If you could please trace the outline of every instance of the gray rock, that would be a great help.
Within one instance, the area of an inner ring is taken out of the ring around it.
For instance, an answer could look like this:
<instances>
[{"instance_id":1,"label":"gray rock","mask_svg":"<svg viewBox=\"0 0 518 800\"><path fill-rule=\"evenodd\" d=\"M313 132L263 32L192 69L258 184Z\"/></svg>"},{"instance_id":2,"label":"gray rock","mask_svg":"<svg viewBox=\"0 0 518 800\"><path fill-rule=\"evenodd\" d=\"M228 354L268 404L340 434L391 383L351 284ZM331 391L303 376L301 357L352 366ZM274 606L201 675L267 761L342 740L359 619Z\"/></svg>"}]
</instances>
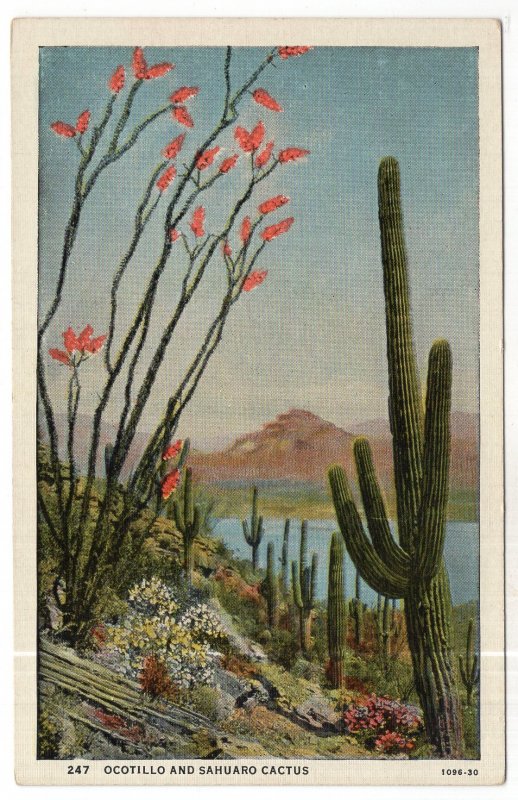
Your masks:
<instances>
[{"instance_id":1,"label":"gray rock","mask_svg":"<svg viewBox=\"0 0 518 800\"><path fill-rule=\"evenodd\" d=\"M220 623L227 636L230 643L235 652L255 662L267 662L268 658L261 646L240 634L236 629L231 615L226 612L216 598L212 598L209 602L209 605L215 613L219 617Z\"/></svg>"},{"instance_id":2,"label":"gray rock","mask_svg":"<svg viewBox=\"0 0 518 800\"><path fill-rule=\"evenodd\" d=\"M341 731L342 725L341 715L336 711L332 707L322 695L315 694L293 709L292 714L295 721L316 732L325 733L335 733Z\"/></svg>"}]
</instances>

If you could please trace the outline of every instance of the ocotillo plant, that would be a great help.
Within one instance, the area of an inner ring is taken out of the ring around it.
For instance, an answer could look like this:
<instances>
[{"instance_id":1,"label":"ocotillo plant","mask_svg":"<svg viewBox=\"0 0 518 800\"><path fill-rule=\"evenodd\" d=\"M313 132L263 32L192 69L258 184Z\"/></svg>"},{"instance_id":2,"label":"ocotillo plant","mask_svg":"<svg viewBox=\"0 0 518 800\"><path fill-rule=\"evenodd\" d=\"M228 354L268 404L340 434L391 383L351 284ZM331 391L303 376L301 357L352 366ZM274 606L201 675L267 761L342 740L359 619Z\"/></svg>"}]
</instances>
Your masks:
<instances>
[{"instance_id":1,"label":"ocotillo plant","mask_svg":"<svg viewBox=\"0 0 518 800\"><path fill-rule=\"evenodd\" d=\"M92 104L71 121L56 120L42 135L42 146L54 152L50 136L67 148L68 167L48 187L50 209L61 196L71 197L55 277L45 276L51 294L48 306L39 314L37 346L38 416L48 442L55 489L51 504L42 490L38 497L39 522L52 538L57 573L55 582L66 587L58 601L63 620L62 635L73 645L85 642L102 605L109 602L105 587L122 594L129 587L118 560L132 527L156 499L162 452L167 448L220 342L234 305L260 286L268 274L261 262L274 239L289 232L295 217L276 217L290 198L279 194L269 197L269 177L308 156L308 150L292 146L278 148L269 134L271 118L283 108L262 84L269 70L309 51L309 46L268 48L244 71L234 69L232 46L220 50L221 83L220 102L204 104L213 118L204 120L199 137L194 111L199 86L177 84L173 60L149 65L142 47L135 47L126 65L120 64L100 79L103 93L95 100L89 75L85 87ZM102 336L95 336L89 323L77 335L70 326L63 334L63 350L56 346L56 322L78 284L75 272L82 259L75 251L86 238L80 234L87 214L99 241L124 227L129 237L120 243L120 259L111 264L106 257L101 267L92 262L90 280L96 282L96 267L109 277ZM77 421L92 359L104 360L104 370L95 370L97 385L87 386L86 397L95 398L84 477L78 475ZM98 457L107 410L118 420L106 480L98 481ZM129 478L127 472L136 436L151 424L147 414L152 393L157 414L150 437ZM119 189L134 175L132 149L138 144L144 178L137 202ZM210 296L213 306L201 317L195 303L208 277L219 271L221 279ZM162 477L159 501L167 502L179 478L175 470ZM186 350L178 344L179 331L187 324L193 332L193 347ZM174 383L162 379L173 349L175 354ZM55 369L67 372L67 393L62 393ZM58 402L65 406L66 430L60 429ZM242 111L253 121L249 131L240 124ZM76 75L82 75L80 48L76 52ZM99 185L113 187L110 197L99 191ZM67 474L59 461L66 448ZM169 388L161 398L156 385ZM146 263L135 265L135 254ZM230 137L235 144L227 153Z\"/></svg>"},{"instance_id":2,"label":"ocotillo plant","mask_svg":"<svg viewBox=\"0 0 518 800\"><path fill-rule=\"evenodd\" d=\"M184 556L183 561L183 566L188 584L190 585L192 580L192 573L194 566L194 561L193 544L200 531L200 523L201 515L199 506L194 504L192 484L192 469L188 466L185 471L185 476L183 488L183 499L175 498L172 505L174 521L177 528L182 534Z\"/></svg>"},{"instance_id":3,"label":"ocotillo plant","mask_svg":"<svg viewBox=\"0 0 518 800\"><path fill-rule=\"evenodd\" d=\"M252 549L252 561L253 569L256 570L258 566L258 551L264 532L263 517L258 515L258 488L254 486L252 492L252 507L250 525L247 520L242 520L242 525L244 537L247 543Z\"/></svg>"},{"instance_id":4,"label":"ocotillo plant","mask_svg":"<svg viewBox=\"0 0 518 800\"><path fill-rule=\"evenodd\" d=\"M281 581L282 591L284 598L288 597L290 588L289 567L289 541L290 519L285 519L283 540L281 566Z\"/></svg>"},{"instance_id":5,"label":"ocotillo plant","mask_svg":"<svg viewBox=\"0 0 518 800\"><path fill-rule=\"evenodd\" d=\"M110 462L112 457L113 451L113 446L110 442L105 445L104 453L105 469L105 474L108 475L110 466Z\"/></svg>"},{"instance_id":6,"label":"ocotillo plant","mask_svg":"<svg viewBox=\"0 0 518 800\"><path fill-rule=\"evenodd\" d=\"M357 647L361 645L363 638L363 604L361 598L361 579L359 571L356 569L355 584L355 597L350 599L349 607L351 619L353 620L354 626L354 640Z\"/></svg>"},{"instance_id":7,"label":"ocotillo plant","mask_svg":"<svg viewBox=\"0 0 518 800\"><path fill-rule=\"evenodd\" d=\"M274 550L274 546L273 542L269 542L267 546L267 563L266 576L261 588L263 595L266 599L268 618L268 625L271 630L278 625L279 597L278 577L275 571Z\"/></svg>"},{"instance_id":8,"label":"ocotillo plant","mask_svg":"<svg viewBox=\"0 0 518 800\"><path fill-rule=\"evenodd\" d=\"M478 657L474 650L473 634L474 620L470 619L468 625L466 644L465 659L461 654L459 657L459 665L462 681L466 690L466 705L471 708L474 689L479 681L480 674L479 672Z\"/></svg>"},{"instance_id":9,"label":"ocotillo plant","mask_svg":"<svg viewBox=\"0 0 518 800\"><path fill-rule=\"evenodd\" d=\"M342 541L339 533L335 532L331 537L329 568L327 614L327 631L329 658L329 678L333 688L339 688L343 686L345 676L344 671L344 665L346 650L347 622L347 611L344 592L344 554Z\"/></svg>"},{"instance_id":10,"label":"ocotillo plant","mask_svg":"<svg viewBox=\"0 0 518 800\"><path fill-rule=\"evenodd\" d=\"M306 656L309 652L311 645L311 634L312 614L315 598L316 578L318 566L318 556L314 552L312 557L311 566L307 566L307 523L305 519L301 525L300 550L299 562L292 561L292 587L293 601L299 612L299 641L301 650Z\"/></svg>"},{"instance_id":11,"label":"ocotillo plant","mask_svg":"<svg viewBox=\"0 0 518 800\"><path fill-rule=\"evenodd\" d=\"M389 412L392 437L399 542L392 536L384 502L374 469L370 447L366 439L360 438L354 442L354 454L363 504L371 539L366 535L343 468L335 465L328 471L338 521L350 555L362 576L373 589L389 597L404 598L407 637L412 660L415 685L423 712L427 735L441 757L461 757L463 750L462 721L451 647L451 602L448 579L443 559L449 475L452 362L449 343L442 339L433 343L429 358L424 421L413 340L401 206L399 165L394 158L384 158L380 165L378 179L379 214L384 282L389 380Z\"/></svg>"}]
</instances>

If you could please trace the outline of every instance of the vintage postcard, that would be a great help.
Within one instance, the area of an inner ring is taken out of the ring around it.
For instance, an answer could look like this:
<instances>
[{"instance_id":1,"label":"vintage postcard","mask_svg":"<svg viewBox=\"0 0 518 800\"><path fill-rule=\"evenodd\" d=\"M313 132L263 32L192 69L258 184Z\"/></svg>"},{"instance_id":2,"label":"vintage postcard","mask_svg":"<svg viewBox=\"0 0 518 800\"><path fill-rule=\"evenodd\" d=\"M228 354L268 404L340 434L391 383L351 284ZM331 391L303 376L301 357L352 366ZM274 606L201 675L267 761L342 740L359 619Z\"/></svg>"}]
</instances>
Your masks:
<instances>
[{"instance_id":1,"label":"vintage postcard","mask_svg":"<svg viewBox=\"0 0 518 800\"><path fill-rule=\"evenodd\" d=\"M21 784L399 784L490 785L505 779L502 377L502 279L500 25L495 20L91 19L17 19L13 25L14 301L16 681L16 778Z\"/></svg>"}]
</instances>

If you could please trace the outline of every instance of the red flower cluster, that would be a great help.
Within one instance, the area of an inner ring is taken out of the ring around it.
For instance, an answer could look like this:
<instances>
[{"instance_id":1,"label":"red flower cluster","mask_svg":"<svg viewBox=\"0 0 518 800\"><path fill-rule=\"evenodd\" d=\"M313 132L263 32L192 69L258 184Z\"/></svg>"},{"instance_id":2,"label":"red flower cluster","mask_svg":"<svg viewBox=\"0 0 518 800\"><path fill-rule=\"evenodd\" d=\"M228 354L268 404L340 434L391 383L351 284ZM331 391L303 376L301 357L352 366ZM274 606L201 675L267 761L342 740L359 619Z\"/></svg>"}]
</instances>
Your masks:
<instances>
[{"instance_id":1,"label":"red flower cluster","mask_svg":"<svg viewBox=\"0 0 518 800\"><path fill-rule=\"evenodd\" d=\"M244 280L242 288L245 293L250 291L263 282L267 275L269 271L265 270L263 271L255 271L251 272L249 276Z\"/></svg>"},{"instance_id":2,"label":"red flower cluster","mask_svg":"<svg viewBox=\"0 0 518 800\"><path fill-rule=\"evenodd\" d=\"M388 731L375 740L374 747L377 751L388 754L395 754L409 752L416 746L412 740L408 739L394 731Z\"/></svg>"},{"instance_id":3,"label":"red flower cluster","mask_svg":"<svg viewBox=\"0 0 518 800\"><path fill-rule=\"evenodd\" d=\"M263 122L259 121L255 127L249 132L244 128L240 126L236 127L234 135L236 140L243 151L250 153L258 149L264 139L265 130Z\"/></svg>"},{"instance_id":4,"label":"red flower cluster","mask_svg":"<svg viewBox=\"0 0 518 800\"><path fill-rule=\"evenodd\" d=\"M261 232L261 236L264 241L270 241L289 230L294 221L294 217L290 217L278 223L272 225L268 227Z\"/></svg>"},{"instance_id":5,"label":"red flower cluster","mask_svg":"<svg viewBox=\"0 0 518 800\"><path fill-rule=\"evenodd\" d=\"M96 354L102 347L106 339L106 334L92 339L93 329L91 325L87 325L78 336L70 326L63 334L65 351L55 348L50 349L49 353L53 359L68 366L73 366L76 362L74 357L74 353L79 353L80 357Z\"/></svg>"},{"instance_id":6,"label":"red flower cluster","mask_svg":"<svg viewBox=\"0 0 518 800\"><path fill-rule=\"evenodd\" d=\"M176 176L176 171L175 166L171 165L164 171L158 180L156 184L157 188L162 192L166 191L170 184Z\"/></svg>"},{"instance_id":7,"label":"red flower cluster","mask_svg":"<svg viewBox=\"0 0 518 800\"><path fill-rule=\"evenodd\" d=\"M176 457L181 451L183 446L183 440L179 439L168 446L163 452L162 456L162 460L166 461Z\"/></svg>"},{"instance_id":8,"label":"red flower cluster","mask_svg":"<svg viewBox=\"0 0 518 800\"><path fill-rule=\"evenodd\" d=\"M361 705L351 705L344 714L344 721L350 734L359 734L366 746L377 749L383 752L407 752L414 747L414 739L422 727L422 720L416 708L385 697L379 697L373 694Z\"/></svg>"},{"instance_id":9,"label":"red flower cluster","mask_svg":"<svg viewBox=\"0 0 518 800\"><path fill-rule=\"evenodd\" d=\"M172 227L169 231L169 237L171 242L175 242L180 238L181 234L177 229L173 228Z\"/></svg>"},{"instance_id":10,"label":"red flower cluster","mask_svg":"<svg viewBox=\"0 0 518 800\"><path fill-rule=\"evenodd\" d=\"M278 195L267 200L260 204L258 207L259 212L263 215L271 212L281 207L289 202L290 198L286 196L282 195Z\"/></svg>"},{"instance_id":11,"label":"red flower cluster","mask_svg":"<svg viewBox=\"0 0 518 800\"><path fill-rule=\"evenodd\" d=\"M253 98L255 102L265 107L270 110L277 112L282 112L283 110L282 106L264 89L258 87L253 93Z\"/></svg>"},{"instance_id":12,"label":"red flower cluster","mask_svg":"<svg viewBox=\"0 0 518 800\"><path fill-rule=\"evenodd\" d=\"M278 162L283 163L296 160L305 156L309 155L309 150L300 149L300 148L291 147L283 150L279 152L278 157Z\"/></svg>"},{"instance_id":13,"label":"red flower cluster","mask_svg":"<svg viewBox=\"0 0 518 800\"><path fill-rule=\"evenodd\" d=\"M175 158L179 153L182 147L185 138L185 134L180 134L167 145L162 152L165 159L171 160Z\"/></svg>"},{"instance_id":14,"label":"red flower cluster","mask_svg":"<svg viewBox=\"0 0 518 800\"><path fill-rule=\"evenodd\" d=\"M250 217L246 216L243 220L241 226L240 233L240 237L243 243L245 243L249 240L251 232L252 227Z\"/></svg>"},{"instance_id":15,"label":"red flower cluster","mask_svg":"<svg viewBox=\"0 0 518 800\"><path fill-rule=\"evenodd\" d=\"M264 148L257 156L255 160L255 165L258 169L264 167L269 160L273 151L274 143L275 142L271 141L266 144Z\"/></svg>"},{"instance_id":16,"label":"red flower cluster","mask_svg":"<svg viewBox=\"0 0 518 800\"><path fill-rule=\"evenodd\" d=\"M200 153L197 157L196 162L196 166L199 170L203 170L212 165L216 156L220 151L221 147L217 146Z\"/></svg>"},{"instance_id":17,"label":"red flower cluster","mask_svg":"<svg viewBox=\"0 0 518 800\"><path fill-rule=\"evenodd\" d=\"M190 227L194 234L196 238L202 237L204 233L205 210L203 206L200 206L195 209L190 225Z\"/></svg>"},{"instance_id":18,"label":"red flower cluster","mask_svg":"<svg viewBox=\"0 0 518 800\"><path fill-rule=\"evenodd\" d=\"M199 87L180 87L169 97L170 101L173 105L172 114L173 118L180 124L188 128L194 127L194 123L187 109L183 104L186 101L196 96L199 91Z\"/></svg>"},{"instance_id":19,"label":"red flower cluster","mask_svg":"<svg viewBox=\"0 0 518 800\"><path fill-rule=\"evenodd\" d=\"M181 475L179 469L175 468L163 478L161 485L161 490L162 498L165 502L177 488L179 484Z\"/></svg>"},{"instance_id":20,"label":"red flower cluster","mask_svg":"<svg viewBox=\"0 0 518 800\"><path fill-rule=\"evenodd\" d=\"M220 165L219 170L220 173L226 173L230 171L236 164L239 157L237 153L225 159Z\"/></svg>"},{"instance_id":21,"label":"red flower cluster","mask_svg":"<svg viewBox=\"0 0 518 800\"><path fill-rule=\"evenodd\" d=\"M281 59L286 59L292 57L300 56L312 49L310 46L283 46L278 48L278 53Z\"/></svg>"},{"instance_id":22,"label":"red flower cluster","mask_svg":"<svg viewBox=\"0 0 518 800\"><path fill-rule=\"evenodd\" d=\"M91 114L89 110L85 110L78 116L75 127L62 121L57 121L51 124L51 129L58 135L68 138L72 138L79 134L81 135L87 131L89 124Z\"/></svg>"},{"instance_id":23,"label":"red flower cluster","mask_svg":"<svg viewBox=\"0 0 518 800\"><path fill-rule=\"evenodd\" d=\"M149 80L161 77L166 74L174 68L174 64L167 62L159 63L150 67L148 67L143 51L142 47L136 47L133 53L132 66L134 75L137 80Z\"/></svg>"},{"instance_id":24,"label":"red flower cluster","mask_svg":"<svg viewBox=\"0 0 518 800\"><path fill-rule=\"evenodd\" d=\"M119 65L111 77L108 83L108 87L112 93L117 94L124 88L125 82L125 70L123 65Z\"/></svg>"}]
</instances>

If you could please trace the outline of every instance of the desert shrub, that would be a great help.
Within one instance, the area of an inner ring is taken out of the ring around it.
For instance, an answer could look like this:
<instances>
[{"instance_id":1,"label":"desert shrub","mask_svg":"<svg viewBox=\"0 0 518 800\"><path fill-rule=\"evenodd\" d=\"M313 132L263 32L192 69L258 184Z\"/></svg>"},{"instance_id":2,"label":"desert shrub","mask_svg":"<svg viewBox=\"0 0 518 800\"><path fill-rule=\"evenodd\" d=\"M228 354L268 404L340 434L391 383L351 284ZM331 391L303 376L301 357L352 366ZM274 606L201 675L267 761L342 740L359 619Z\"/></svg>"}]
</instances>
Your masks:
<instances>
[{"instance_id":1,"label":"desert shrub","mask_svg":"<svg viewBox=\"0 0 518 800\"><path fill-rule=\"evenodd\" d=\"M416 739L423 727L421 716L416 707L403 704L385 697L371 695L367 700L357 704L350 704L344 713L344 721L349 733L354 735L368 748L389 754L398 753L407 753L414 749Z\"/></svg>"},{"instance_id":2,"label":"desert shrub","mask_svg":"<svg viewBox=\"0 0 518 800\"><path fill-rule=\"evenodd\" d=\"M271 638L266 647L269 657L274 661L286 669L291 670L298 657L299 649L299 645L297 633L291 630L275 629L271 632Z\"/></svg>"},{"instance_id":3,"label":"desert shrub","mask_svg":"<svg viewBox=\"0 0 518 800\"><path fill-rule=\"evenodd\" d=\"M54 759L59 757L59 747L61 736L61 727L58 720L54 714L44 708L39 712L38 725L38 756L42 759Z\"/></svg>"},{"instance_id":4,"label":"desert shrub","mask_svg":"<svg viewBox=\"0 0 518 800\"><path fill-rule=\"evenodd\" d=\"M201 685L192 688L189 692L183 695L183 705L215 722L221 718L221 697L220 690L216 687Z\"/></svg>"},{"instance_id":5,"label":"desert shrub","mask_svg":"<svg viewBox=\"0 0 518 800\"><path fill-rule=\"evenodd\" d=\"M164 664L173 686L189 688L196 683L207 684L212 681L217 654L211 649L225 642L226 636L215 613L207 605L191 601L187 592L182 598L170 587L156 578L144 580L130 589L127 613L118 624L106 625L107 635L107 650L111 649L118 657L118 666L125 674L135 678L145 670L146 659L151 657Z\"/></svg>"},{"instance_id":6,"label":"desert shrub","mask_svg":"<svg viewBox=\"0 0 518 800\"><path fill-rule=\"evenodd\" d=\"M152 655L153 656L146 656L143 660L142 668L139 674L139 682L143 691L153 697L167 696L171 693L172 687L172 682L167 670L167 666L163 661Z\"/></svg>"}]
</instances>

